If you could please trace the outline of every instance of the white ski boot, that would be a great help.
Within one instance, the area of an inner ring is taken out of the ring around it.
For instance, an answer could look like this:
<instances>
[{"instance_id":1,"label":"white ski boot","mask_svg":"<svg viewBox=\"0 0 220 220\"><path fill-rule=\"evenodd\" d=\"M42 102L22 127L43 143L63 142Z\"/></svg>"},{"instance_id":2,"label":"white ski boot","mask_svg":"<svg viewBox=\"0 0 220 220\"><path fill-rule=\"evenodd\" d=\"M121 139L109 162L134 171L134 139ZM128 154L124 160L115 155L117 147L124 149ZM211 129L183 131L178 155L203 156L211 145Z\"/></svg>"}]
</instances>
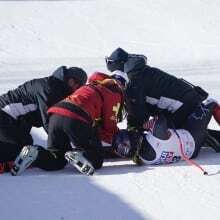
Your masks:
<instances>
[{"instance_id":1,"label":"white ski boot","mask_svg":"<svg viewBox=\"0 0 220 220\"><path fill-rule=\"evenodd\" d=\"M27 145L28 146L24 146L14 162L14 164L12 168L11 169L11 174L14 176L20 175L26 169L35 161L38 155L38 148L37 146Z\"/></svg>"},{"instance_id":2,"label":"white ski boot","mask_svg":"<svg viewBox=\"0 0 220 220\"><path fill-rule=\"evenodd\" d=\"M69 151L65 153L65 159L72 165L80 172L83 174L87 175L91 175L93 174L95 170L93 166L90 161L86 158L84 157L83 153L84 152L79 150L77 151Z\"/></svg>"}]
</instances>

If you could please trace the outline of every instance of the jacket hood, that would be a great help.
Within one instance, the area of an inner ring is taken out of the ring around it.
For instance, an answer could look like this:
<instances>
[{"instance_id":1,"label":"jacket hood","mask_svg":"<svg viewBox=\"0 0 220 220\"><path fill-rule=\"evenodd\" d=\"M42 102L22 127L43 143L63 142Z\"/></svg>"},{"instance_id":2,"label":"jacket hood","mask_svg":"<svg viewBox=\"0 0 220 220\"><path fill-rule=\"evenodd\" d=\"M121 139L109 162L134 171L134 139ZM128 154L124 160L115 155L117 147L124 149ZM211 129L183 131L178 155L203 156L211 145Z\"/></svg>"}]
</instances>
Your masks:
<instances>
[{"instance_id":1,"label":"jacket hood","mask_svg":"<svg viewBox=\"0 0 220 220\"><path fill-rule=\"evenodd\" d=\"M125 71L128 75L128 77L135 72L139 71L145 68L146 64L146 62L144 58L142 57L130 57L126 63L124 65L124 73Z\"/></svg>"},{"instance_id":2,"label":"jacket hood","mask_svg":"<svg viewBox=\"0 0 220 220\"><path fill-rule=\"evenodd\" d=\"M107 58L110 60L114 62L116 61L125 62L128 60L128 55L129 55L126 51L119 47L120 48L118 48L112 52L112 54Z\"/></svg>"},{"instance_id":3,"label":"jacket hood","mask_svg":"<svg viewBox=\"0 0 220 220\"><path fill-rule=\"evenodd\" d=\"M67 82L69 78L70 79L74 79L78 84L83 85L86 83L87 79L87 74L82 68L76 67L71 67L67 68L66 66L62 66L60 67L54 71L53 76L54 77L64 82Z\"/></svg>"},{"instance_id":4,"label":"jacket hood","mask_svg":"<svg viewBox=\"0 0 220 220\"><path fill-rule=\"evenodd\" d=\"M66 69L66 67L65 66L61 66L55 70L52 75L53 77L59 80L64 82L64 73Z\"/></svg>"}]
</instances>

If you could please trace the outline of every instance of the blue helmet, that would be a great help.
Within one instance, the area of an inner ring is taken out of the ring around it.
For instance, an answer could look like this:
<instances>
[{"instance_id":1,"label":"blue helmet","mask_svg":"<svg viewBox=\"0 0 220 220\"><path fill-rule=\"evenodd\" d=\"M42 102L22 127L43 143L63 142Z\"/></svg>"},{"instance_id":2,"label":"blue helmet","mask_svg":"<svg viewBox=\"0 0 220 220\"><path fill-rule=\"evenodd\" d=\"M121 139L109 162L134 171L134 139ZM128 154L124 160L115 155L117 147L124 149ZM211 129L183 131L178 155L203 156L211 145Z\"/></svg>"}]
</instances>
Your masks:
<instances>
[{"instance_id":1,"label":"blue helmet","mask_svg":"<svg viewBox=\"0 0 220 220\"><path fill-rule=\"evenodd\" d=\"M122 157L133 157L135 153L139 147L140 143L141 138L142 140L142 136L139 132L135 131L129 131L125 129L121 129L115 136L113 139L113 147L118 155Z\"/></svg>"}]
</instances>

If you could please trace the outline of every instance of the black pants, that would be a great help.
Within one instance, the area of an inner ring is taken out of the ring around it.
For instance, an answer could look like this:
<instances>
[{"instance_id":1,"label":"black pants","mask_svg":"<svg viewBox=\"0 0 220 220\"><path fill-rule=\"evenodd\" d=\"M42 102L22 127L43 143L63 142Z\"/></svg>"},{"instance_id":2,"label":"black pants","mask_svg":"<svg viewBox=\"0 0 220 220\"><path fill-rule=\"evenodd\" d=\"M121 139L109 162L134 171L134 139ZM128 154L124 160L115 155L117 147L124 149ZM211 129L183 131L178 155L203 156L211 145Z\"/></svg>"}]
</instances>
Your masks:
<instances>
[{"instance_id":1,"label":"black pants","mask_svg":"<svg viewBox=\"0 0 220 220\"><path fill-rule=\"evenodd\" d=\"M39 155L34 165L42 169L47 170L56 170L64 168L67 162L64 157L65 152L69 151L73 149L73 147L85 150L84 156L89 159L93 166L97 169L101 167L103 162L101 141L100 140L95 129L89 124L63 116L54 114L50 117L48 133L48 150L43 150L45 149L40 150Z\"/></svg>"},{"instance_id":2,"label":"black pants","mask_svg":"<svg viewBox=\"0 0 220 220\"><path fill-rule=\"evenodd\" d=\"M190 115L187 121L183 127L185 129L189 131L193 137L195 142L195 151L191 158L193 158L197 156L199 152L201 147L204 143L207 136L207 131L208 133L207 127L211 119L214 107L215 107L216 103L215 104L214 102L207 105L204 105L202 104L197 107L194 113Z\"/></svg>"},{"instance_id":3,"label":"black pants","mask_svg":"<svg viewBox=\"0 0 220 220\"><path fill-rule=\"evenodd\" d=\"M220 131L216 130L208 129L209 136L210 135L213 137L220 143Z\"/></svg>"},{"instance_id":4,"label":"black pants","mask_svg":"<svg viewBox=\"0 0 220 220\"><path fill-rule=\"evenodd\" d=\"M193 158L197 156L207 136L207 128L208 124L210 121L212 116L213 108L215 107L216 103L211 103L207 105L200 104L195 110L188 118L186 122L182 127L182 129L184 129L188 130L193 137L195 142L195 150L191 158ZM153 130L153 135L158 138L162 140L166 140L168 138L167 133L168 135L167 131L169 127L169 121L167 121L167 119L164 115L160 115L158 119L155 123ZM148 160L152 160L154 159L156 155L152 147L144 140L143 144L145 145L145 149L147 157Z\"/></svg>"},{"instance_id":5,"label":"black pants","mask_svg":"<svg viewBox=\"0 0 220 220\"><path fill-rule=\"evenodd\" d=\"M216 151L214 152L220 152L220 131L218 130L214 130L208 129L208 134L204 144L204 146L210 147L214 150Z\"/></svg>"},{"instance_id":6,"label":"black pants","mask_svg":"<svg viewBox=\"0 0 220 220\"><path fill-rule=\"evenodd\" d=\"M197 106L199 106L202 102L203 101L202 97L198 94L196 90L192 90L186 94L182 98L181 102L183 102L183 104L176 112L172 114L172 123L174 123L176 129L180 129L185 124L188 119L189 116L196 110Z\"/></svg>"},{"instance_id":7,"label":"black pants","mask_svg":"<svg viewBox=\"0 0 220 220\"><path fill-rule=\"evenodd\" d=\"M31 135L30 134L30 128L23 123L22 121L13 119L13 118L4 112L0 110L0 163L15 160L15 159L20 152L22 148L24 145L33 144L33 140Z\"/></svg>"}]
</instances>

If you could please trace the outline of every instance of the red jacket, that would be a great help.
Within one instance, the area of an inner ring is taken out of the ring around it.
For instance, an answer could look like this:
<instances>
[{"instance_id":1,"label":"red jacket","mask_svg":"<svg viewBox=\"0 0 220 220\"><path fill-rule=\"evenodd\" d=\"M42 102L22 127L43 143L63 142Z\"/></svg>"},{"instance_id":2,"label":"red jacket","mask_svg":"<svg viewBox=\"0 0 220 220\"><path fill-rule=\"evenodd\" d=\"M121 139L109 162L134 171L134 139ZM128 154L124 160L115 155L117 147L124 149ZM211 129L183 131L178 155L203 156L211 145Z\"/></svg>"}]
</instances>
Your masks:
<instances>
[{"instance_id":1,"label":"red jacket","mask_svg":"<svg viewBox=\"0 0 220 220\"><path fill-rule=\"evenodd\" d=\"M111 144L112 138L113 136L118 130L117 124L118 120L117 115L118 117L118 112L120 107L123 103L123 96L120 88L115 80L111 79L108 75L101 73L95 72L89 79L89 84L81 87L72 94L64 100L72 103L77 106L89 115L93 122L97 122L100 123L99 132L101 140ZM70 116L63 111L59 111L59 113L53 109L53 106L49 111L49 113L56 113L68 116Z\"/></svg>"}]
</instances>

